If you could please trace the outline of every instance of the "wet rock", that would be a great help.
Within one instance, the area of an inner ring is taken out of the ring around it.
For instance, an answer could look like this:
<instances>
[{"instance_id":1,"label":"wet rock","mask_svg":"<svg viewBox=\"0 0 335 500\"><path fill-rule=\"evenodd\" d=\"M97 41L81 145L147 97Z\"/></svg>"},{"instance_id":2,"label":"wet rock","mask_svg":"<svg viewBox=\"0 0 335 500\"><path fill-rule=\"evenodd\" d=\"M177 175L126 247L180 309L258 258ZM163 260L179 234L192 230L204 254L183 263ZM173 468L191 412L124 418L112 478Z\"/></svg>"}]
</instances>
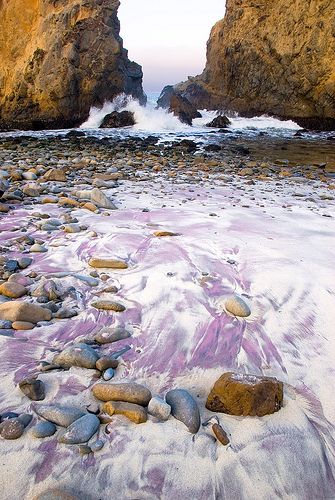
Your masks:
<instances>
[{"instance_id":1,"label":"wet rock","mask_svg":"<svg viewBox=\"0 0 335 500\"><path fill-rule=\"evenodd\" d=\"M215 412L221 412L233 415L242 416L262 416L276 412L282 407L283 397L283 383L274 378L257 376L227 372L218 379L211 390L206 403L206 408Z\"/></svg>"},{"instance_id":2,"label":"wet rock","mask_svg":"<svg viewBox=\"0 0 335 500\"><path fill-rule=\"evenodd\" d=\"M78 315L78 311L74 309L70 308L62 307L54 314L54 318L59 319L68 319L74 317Z\"/></svg>"},{"instance_id":3,"label":"wet rock","mask_svg":"<svg viewBox=\"0 0 335 500\"><path fill-rule=\"evenodd\" d=\"M216 117L215 117L211 122L206 124L206 127L221 128L223 129L227 127L231 124L230 120L225 116L224 115L220 115Z\"/></svg>"},{"instance_id":4,"label":"wet rock","mask_svg":"<svg viewBox=\"0 0 335 500\"><path fill-rule=\"evenodd\" d=\"M78 419L85 415L83 411L77 408L68 406L63 406L56 404L50 404L48 405L35 405L34 410L38 415L51 422L63 427L67 427L69 426Z\"/></svg>"},{"instance_id":5,"label":"wet rock","mask_svg":"<svg viewBox=\"0 0 335 500\"><path fill-rule=\"evenodd\" d=\"M107 327L102 329L95 335L94 339L97 343L102 344L106 344L111 343L128 338L131 336L130 332L129 332L122 327L110 328Z\"/></svg>"},{"instance_id":6,"label":"wet rock","mask_svg":"<svg viewBox=\"0 0 335 500\"><path fill-rule=\"evenodd\" d=\"M51 311L47 309L37 305L26 302L16 301L12 301L0 304L0 319L4 320L8 320L13 322L18 321L22 321L31 323L35 324L41 321L50 321L52 316Z\"/></svg>"},{"instance_id":7,"label":"wet rock","mask_svg":"<svg viewBox=\"0 0 335 500\"><path fill-rule=\"evenodd\" d=\"M92 257L88 262L91 267L98 268L122 269L127 269L128 267L127 263L123 261L112 259L106 258Z\"/></svg>"},{"instance_id":8,"label":"wet rock","mask_svg":"<svg viewBox=\"0 0 335 500\"><path fill-rule=\"evenodd\" d=\"M64 170L62 169L56 169L52 168L45 173L42 179L42 180L47 181L66 182L67 180L66 174Z\"/></svg>"},{"instance_id":9,"label":"wet rock","mask_svg":"<svg viewBox=\"0 0 335 500\"><path fill-rule=\"evenodd\" d=\"M11 259L9 259L4 265L4 270L10 272L14 272L18 270L19 269L19 265L17 260Z\"/></svg>"},{"instance_id":10,"label":"wet rock","mask_svg":"<svg viewBox=\"0 0 335 500\"><path fill-rule=\"evenodd\" d=\"M41 422L43 421L39 422L33 427L31 433L32 431L33 436L37 438L44 438L49 437L55 434L57 430L56 425L51 422Z\"/></svg>"},{"instance_id":11,"label":"wet rock","mask_svg":"<svg viewBox=\"0 0 335 500\"><path fill-rule=\"evenodd\" d=\"M235 316L240 317L247 317L251 315L251 311L248 305L244 300L243 298L237 295L234 295L226 300L225 305L225 307L227 311Z\"/></svg>"},{"instance_id":12,"label":"wet rock","mask_svg":"<svg viewBox=\"0 0 335 500\"><path fill-rule=\"evenodd\" d=\"M137 404L132 403L122 402L109 401L103 405L102 411L110 415L119 414L117 415L122 415L126 417L133 422L137 424L144 423L147 421L147 411L141 406Z\"/></svg>"},{"instance_id":13,"label":"wet rock","mask_svg":"<svg viewBox=\"0 0 335 500\"><path fill-rule=\"evenodd\" d=\"M118 128L131 126L135 125L134 113L129 111L122 111L120 112L114 111L106 115L101 124L99 128Z\"/></svg>"},{"instance_id":14,"label":"wet rock","mask_svg":"<svg viewBox=\"0 0 335 500\"><path fill-rule=\"evenodd\" d=\"M200 427L200 415L197 403L196 402L189 392L183 389L175 389L170 391L166 395L166 401L171 407L171 414L177 419L184 423L191 433L197 433Z\"/></svg>"},{"instance_id":15,"label":"wet rock","mask_svg":"<svg viewBox=\"0 0 335 500\"><path fill-rule=\"evenodd\" d=\"M93 395L98 399L102 401L120 401L132 403L137 404L143 406L147 406L151 398L151 392L147 388L142 385L134 383L97 383L92 389Z\"/></svg>"},{"instance_id":16,"label":"wet rock","mask_svg":"<svg viewBox=\"0 0 335 500\"><path fill-rule=\"evenodd\" d=\"M105 300L98 300L91 303L91 306L99 310L104 310L108 311L121 312L125 311L126 308L121 304L113 301Z\"/></svg>"},{"instance_id":17,"label":"wet rock","mask_svg":"<svg viewBox=\"0 0 335 500\"><path fill-rule=\"evenodd\" d=\"M20 416L17 413L9 411L2 413L1 415L0 422L2 422L6 420L14 418L18 418Z\"/></svg>"},{"instance_id":18,"label":"wet rock","mask_svg":"<svg viewBox=\"0 0 335 500\"><path fill-rule=\"evenodd\" d=\"M3 329L11 329L12 327L12 323L11 321L1 320L0 321L0 330Z\"/></svg>"},{"instance_id":19,"label":"wet rock","mask_svg":"<svg viewBox=\"0 0 335 500\"><path fill-rule=\"evenodd\" d=\"M152 397L148 405L148 413L158 419L164 421L168 420L169 417L171 413L171 406L165 402L162 398L161 398L157 396L156 397Z\"/></svg>"},{"instance_id":20,"label":"wet rock","mask_svg":"<svg viewBox=\"0 0 335 500\"><path fill-rule=\"evenodd\" d=\"M64 368L68 368L72 366L82 367L89 369L93 369L96 367L96 363L99 357L95 350L87 344L82 343L73 345L66 348L59 354L54 357L53 363L60 366Z\"/></svg>"},{"instance_id":21,"label":"wet rock","mask_svg":"<svg viewBox=\"0 0 335 500\"><path fill-rule=\"evenodd\" d=\"M27 294L27 290L25 287L18 283L12 282L7 282L0 285L0 294L13 299L19 298Z\"/></svg>"},{"instance_id":22,"label":"wet rock","mask_svg":"<svg viewBox=\"0 0 335 500\"><path fill-rule=\"evenodd\" d=\"M30 247L30 252L37 253L44 253L48 251L46 247L40 244L36 243Z\"/></svg>"},{"instance_id":23,"label":"wet rock","mask_svg":"<svg viewBox=\"0 0 335 500\"><path fill-rule=\"evenodd\" d=\"M159 98L157 102L158 107L161 107L167 109L176 116L178 117L181 122L190 125L192 125L193 118L198 118L202 116L193 105L187 99L177 92L175 90L173 86L168 85L163 89Z\"/></svg>"},{"instance_id":24,"label":"wet rock","mask_svg":"<svg viewBox=\"0 0 335 500\"><path fill-rule=\"evenodd\" d=\"M17 417L3 421L0 425L0 433L1 437L7 440L12 440L20 438L22 435L24 430L24 426Z\"/></svg>"},{"instance_id":25,"label":"wet rock","mask_svg":"<svg viewBox=\"0 0 335 500\"><path fill-rule=\"evenodd\" d=\"M33 323L21 321L16 321L12 323L12 328L15 330L21 331L30 330L34 328L35 326Z\"/></svg>"},{"instance_id":26,"label":"wet rock","mask_svg":"<svg viewBox=\"0 0 335 500\"><path fill-rule=\"evenodd\" d=\"M229 444L229 439L226 433L220 424L216 423L214 423L212 427L212 430L215 436L219 442L225 446Z\"/></svg>"},{"instance_id":27,"label":"wet rock","mask_svg":"<svg viewBox=\"0 0 335 500\"><path fill-rule=\"evenodd\" d=\"M119 363L116 359L110 356L104 356L100 358L99 358L96 363L96 368L100 371L104 371L110 369L108 368L116 369Z\"/></svg>"},{"instance_id":28,"label":"wet rock","mask_svg":"<svg viewBox=\"0 0 335 500\"><path fill-rule=\"evenodd\" d=\"M98 429L100 425L100 421L96 415L90 414L86 414L72 423L58 439L59 443L70 444L78 444L88 442Z\"/></svg>"},{"instance_id":29,"label":"wet rock","mask_svg":"<svg viewBox=\"0 0 335 500\"><path fill-rule=\"evenodd\" d=\"M45 397L45 387L44 382L35 378L26 378L28 379L21 380L19 383L19 387L24 394L30 399L34 401L40 401L44 399Z\"/></svg>"}]
</instances>

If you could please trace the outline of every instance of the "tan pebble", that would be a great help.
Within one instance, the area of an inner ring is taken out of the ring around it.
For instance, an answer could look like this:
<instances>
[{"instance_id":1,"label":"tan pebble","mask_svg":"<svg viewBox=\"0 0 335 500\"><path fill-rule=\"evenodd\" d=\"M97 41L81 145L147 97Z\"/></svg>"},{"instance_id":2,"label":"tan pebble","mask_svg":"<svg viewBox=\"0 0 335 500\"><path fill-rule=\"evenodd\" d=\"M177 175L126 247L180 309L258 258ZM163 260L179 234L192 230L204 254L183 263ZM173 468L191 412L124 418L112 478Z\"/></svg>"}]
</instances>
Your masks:
<instances>
[{"instance_id":1,"label":"tan pebble","mask_svg":"<svg viewBox=\"0 0 335 500\"><path fill-rule=\"evenodd\" d=\"M99 300L94 302L93 303L92 301L91 306L99 310L104 310L108 311L121 312L125 311L126 307L121 304L116 302L105 300Z\"/></svg>"},{"instance_id":2,"label":"tan pebble","mask_svg":"<svg viewBox=\"0 0 335 500\"><path fill-rule=\"evenodd\" d=\"M136 404L131 403L119 402L108 402L103 405L103 411L111 415L122 415L126 417L133 422L137 424L145 423L147 420L147 411L143 407Z\"/></svg>"},{"instance_id":3,"label":"tan pebble","mask_svg":"<svg viewBox=\"0 0 335 500\"><path fill-rule=\"evenodd\" d=\"M30 330L34 328L36 326L32 323L23 321L15 321L14 323L13 321L12 328L15 330Z\"/></svg>"},{"instance_id":4,"label":"tan pebble","mask_svg":"<svg viewBox=\"0 0 335 500\"><path fill-rule=\"evenodd\" d=\"M23 296L27 293L27 289L22 285L18 283L12 282L5 282L7 283L3 283L0 287L0 294L10 298L19 298Z\"/></svg>"},{"instance_id":5,"label":"tan pebble","mask_svg":"<svg viewBox=\"0 0 335 500\"><path fill-rule=\"evenodd\" d=\"M212 430L218 441L225 446L229 444L229 439L226 433L223 428L219 424L215 423L212 427Z\"/></svg>"},{"instance_id":6,"label":"tan pebble","mask_svg":"<svg viewBox=\"0 0 335 500\"><path fill-rule=\"evenodd\" d=\"M91 267L100 268L122 269L127 269L128 267L127 263L123 261L112 259L104 258L92 257L88 262Z\"/></svg>"},{"instance_id":7,"label":"tan pebble","mask_svg":"<svg viewBox=\"0 0 335 500\"><path fill-rule=\"evenodd\" d=\"M180 234L168 231L156 231L155 233L154 231L154 236L159 237L178 236Z\"/></svg>"}]
</instances>

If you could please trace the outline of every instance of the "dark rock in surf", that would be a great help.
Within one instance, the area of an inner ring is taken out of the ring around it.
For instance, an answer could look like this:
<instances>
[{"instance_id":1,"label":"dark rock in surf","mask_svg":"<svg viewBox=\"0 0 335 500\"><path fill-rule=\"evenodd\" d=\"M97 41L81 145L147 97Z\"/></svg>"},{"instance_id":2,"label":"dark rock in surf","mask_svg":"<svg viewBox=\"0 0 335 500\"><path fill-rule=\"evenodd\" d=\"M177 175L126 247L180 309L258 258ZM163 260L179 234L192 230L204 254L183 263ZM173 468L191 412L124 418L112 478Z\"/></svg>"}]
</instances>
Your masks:
<instances>
[{"instance_id":1,"label":"dark rock in surf","mask_svg":"<svg viewBox=\"0 0 335 500\"><path fill-rule=\"evenodd\" d=\"M173 86L166 86L162 91L157 103L158 108L162 108L167 109L176 116L178 117L181 122L192 126L192 120L195 118L199 118L202 116L195 107L185 98L180 94L175 91Z\"/></svg>"},{"instance_id":2,"label":"dark rock in surf","mask_svg":"<svg viewBox=\"0 0 335 500\"><path fill-rule=\"evenodd\" d=\"M220 115L216 117L212 120L212 121L206 124L206 127L220 128L223 129L227 127L231 124L230 120L224 115Z\"/></svg>"},{"instance_id":3,"label":"dark rock in surf","mask_svg":"<svg viewBox=\"0 0 335 500\"><path fill-rule=\"evenodd\" d=\"M127 111L123 111L119 112L115 111L105 116L99 128L120 128L135 125L134 113Z\"/></svg>"}]
</instances>

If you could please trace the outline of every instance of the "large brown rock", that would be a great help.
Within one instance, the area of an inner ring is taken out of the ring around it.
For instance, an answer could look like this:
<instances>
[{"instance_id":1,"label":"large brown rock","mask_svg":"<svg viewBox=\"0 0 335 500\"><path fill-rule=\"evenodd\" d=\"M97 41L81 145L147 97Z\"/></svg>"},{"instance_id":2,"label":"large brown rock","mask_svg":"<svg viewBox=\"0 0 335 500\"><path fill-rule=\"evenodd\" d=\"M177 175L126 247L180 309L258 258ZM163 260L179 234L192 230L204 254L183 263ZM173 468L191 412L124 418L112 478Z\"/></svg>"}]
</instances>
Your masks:
<instances>
[{"instance_id":1,"label":"large brown rock","mask_svg":"<svg viewBox=\"0 0 335 500\"><path fill-rule=\"evenodd\" d=\"M172 113L179 118L180 121L189 125L192 125L192 119L201 117L201 114L197 111L196 107L192 104L184 97L180 93L176 92L173 86L166 86L162 91L160 96L157 101L157 107L167 109Z\"/></svg>"},{"instance_id":2,"label":"large brown rock","mask_svg":"<svg viewBox=\"0 0 335 500\"><path fill-rule=\"evenodd\" d=\"M283 397L283 383L274 378L226 372L215 383L208 397L206 404L206 408L214 412L220 412L240 416L262 416L276 412L282 407Z\"/></svg>"},{"instance_id":3,"label":"large brown rock","mask_svg":"<svg viewBox=\"0 0 335 500\"><path fill-rule=\"evenodd\" d=\"M145 101L142 86L142 71L139 65L129 61L123 42L119 34L120 25L117 15L120 0L56 0L6 0L0 2L0 126L13 128L32 129L70 127L79 125L87 118L91 106L98 106L124 92Z\"/></svg>"},{"instance_id":4,"label":"large brown rock","mask_svg":"<svg viewBox=\"0 0 335 500\"><path fill-rule=\"evenodd\" d=\"M134 113L127 111L123 111L119 112L115 111L114 112L107 114L104 118L99 128L120 128L135 125Z\"/></svg>"},{"instance_id":5,"label":"large brown rock","mask_svg":"<svg viewBox=\"0 0 335 500\"><path fill-rule=\"evenodd\" d=\"M4 303L0 304L0 320L8 320L13 322L18 321L22 321L31 323L35 324L41 321L47 321L51 320L52 314L50 310L37 305L26 302L16 301L9 301Z\"/></svg>"},{"instance_id":6,"label":"large brown rock","mask_svg":"<svg viewBox=\"0 0 335 500\"><path fill-rule=\"evenodd\" d=\"M293 119L305 128L335 129L335 77L334 64L335 42L335 13L334 4L328 0L262 0L227 0L225 17L213 27L207 47L207 62L203 74L177 86L177 90L199 109L203 108L232 110L247 116L259 115L265 113L288 119Z\"/></svg>"}]
</instances>

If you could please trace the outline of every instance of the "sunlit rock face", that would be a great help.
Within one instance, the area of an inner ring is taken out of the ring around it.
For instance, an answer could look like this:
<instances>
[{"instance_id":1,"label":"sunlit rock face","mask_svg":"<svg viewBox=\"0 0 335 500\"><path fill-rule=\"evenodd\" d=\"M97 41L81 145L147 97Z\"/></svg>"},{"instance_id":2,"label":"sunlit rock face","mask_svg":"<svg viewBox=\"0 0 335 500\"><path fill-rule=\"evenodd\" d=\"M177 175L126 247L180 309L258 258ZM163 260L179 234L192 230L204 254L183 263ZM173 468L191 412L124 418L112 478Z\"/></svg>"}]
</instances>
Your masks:
<instances>
[{"instance_id":1,"label":"sunlit rock face","mask_svg":"<svg viewBox=\"0 0 335 500\"><path fill-rule=\"evenodd\" d=\"M180 85L178 90L184 90L183 94L200 108L226 108L250 116L266 113L295 120L304 127L324 129L335 129L335 79L334 62L335 40L335 13L333 2L326 0L314 0L310 3L303 0L227 0L226 16L213 27L207 47L207 63L203 74Z\"/></svg>"},{"instance_id":2,"label":"sunlit rock face","mask_svg":"<svg viewBox=\"0 0 335 500\"><path fill-rule=\"evenodd\" d=\"M141 100L145 99L142 88L142 71L140 66L128 60L127 52L119 35L120 26L117 16L119 0L53 0L0 0L0 127L5 128L38 129L68 127L80 124L87 118L90 107L112 99L121 92L133 95Z\"/></svg>"}]
</instances>

